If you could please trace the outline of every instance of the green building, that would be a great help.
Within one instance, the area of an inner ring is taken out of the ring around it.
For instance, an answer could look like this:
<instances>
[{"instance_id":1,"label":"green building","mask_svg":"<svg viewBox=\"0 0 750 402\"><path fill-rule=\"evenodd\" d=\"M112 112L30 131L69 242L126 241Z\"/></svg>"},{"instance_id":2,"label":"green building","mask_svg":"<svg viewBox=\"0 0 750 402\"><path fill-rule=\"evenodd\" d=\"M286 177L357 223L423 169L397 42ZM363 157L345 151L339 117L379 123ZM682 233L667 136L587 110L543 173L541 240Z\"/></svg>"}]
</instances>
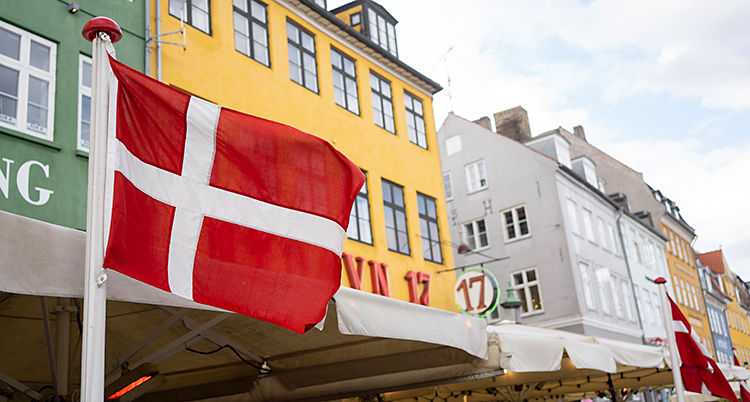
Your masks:
<instances>
[{"instance_id":1,"label":"green building","mask_svg":"<svg viewBox=\"0 0 750 402\"><path fill-rule=\"evenodd\" d=\"M94 16L106 16L118 22L123 32L123 38L116 46L118 60L143 72L145 53L145 0L78 0L76 4L61 0L4 0L0 18L0 210L75 229L85 230L91 77L91 58L92 44L81 36L82 27Z\"/></svg>"}]
</instances>

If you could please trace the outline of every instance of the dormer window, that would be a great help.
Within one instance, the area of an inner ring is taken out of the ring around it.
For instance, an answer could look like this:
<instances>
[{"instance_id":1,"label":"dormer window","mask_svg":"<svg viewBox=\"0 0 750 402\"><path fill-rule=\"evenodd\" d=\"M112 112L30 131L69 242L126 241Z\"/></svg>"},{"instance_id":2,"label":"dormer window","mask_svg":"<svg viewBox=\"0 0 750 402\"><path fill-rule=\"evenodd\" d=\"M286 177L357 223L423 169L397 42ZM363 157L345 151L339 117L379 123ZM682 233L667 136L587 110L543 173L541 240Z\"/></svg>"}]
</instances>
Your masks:
<instances>
[{"instance_id":1,"label":"dormer window","mask_svg":"<svg viewBox=\"0 0 750 402\"><path fill-rule=\"evenodd\" d=\"M350 24L352 27L356 27L360 25L361 23L361 13L357 12L358 13L351 14L350 19Z\"/></svg>"},{"instance_id":2,"label":"dormer window","mask_svg":"<svg viewBox=\"0 0 750 402\"><path fill-rule=\"evenodd\" d=\"M368 23L368 33L370 40L393 55L398 57L395 34L395 25L370 7L367 11Z\"/></svg>"}]
</instances>

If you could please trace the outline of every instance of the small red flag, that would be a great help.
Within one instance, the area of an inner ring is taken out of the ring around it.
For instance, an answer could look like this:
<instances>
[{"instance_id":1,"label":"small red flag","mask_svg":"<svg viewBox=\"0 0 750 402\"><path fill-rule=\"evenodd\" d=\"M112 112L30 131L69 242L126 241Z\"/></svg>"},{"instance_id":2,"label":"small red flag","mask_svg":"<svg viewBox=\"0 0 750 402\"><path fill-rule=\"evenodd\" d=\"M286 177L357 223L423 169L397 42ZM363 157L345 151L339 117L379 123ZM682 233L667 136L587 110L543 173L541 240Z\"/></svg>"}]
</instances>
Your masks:
<instances>
[{"instance_id":1,"label":"small red flag","mask_svg":"<svg viewBox=\"0 0 750 402\"><path fill-rule=\"evenodd\" d=\"M226 109L158 82L109 58L113 73L110 97L107 190L106 204L111 213L105 221L106 247L105 266L158 288L192 300L266 321L302 334L324 318L328 301L337 290L341 281L341 257L351 208L365 178L360 169L326 141L285 125Z\"/></svg>"},{"instance_id":2,"label":"small red flag","mask_svg":"<svg viewBox=\"0 0 750 402\"><path fill-rule=\"evenodd\" d=\"M681 363L680 370L685 389L688 391L721 397L734 402L739 402L727 380L718 366L682 313L667 294L671 307L673 323L672 324L675 335L676 344Z\"/></svg>"}]
</instances>

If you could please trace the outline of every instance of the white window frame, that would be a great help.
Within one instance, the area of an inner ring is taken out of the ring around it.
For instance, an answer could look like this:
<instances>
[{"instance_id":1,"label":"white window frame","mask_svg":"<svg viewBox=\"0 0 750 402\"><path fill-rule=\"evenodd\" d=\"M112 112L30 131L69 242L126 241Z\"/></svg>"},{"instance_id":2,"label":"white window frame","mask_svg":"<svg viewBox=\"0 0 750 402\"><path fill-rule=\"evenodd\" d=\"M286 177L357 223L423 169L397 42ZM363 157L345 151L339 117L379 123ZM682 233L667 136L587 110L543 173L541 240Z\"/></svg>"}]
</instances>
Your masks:
<instances>
[{"instance_id":1,"label":"white window frame","mask_svg":"<svg viewBox=\"0 0 750 402\"><path fill-rule=\"evenodd\" d=\"M443 173L443 182L446 201L450 201L454 199L454 192L452 178L452 174L449 172L445 172L447 173Z\"/></svg>"},{"instance_id":2,"label":"white window frame","mask_svg":"<svg viewBox=\"0 0 750 402\"><path fill-rule=\"evenodd\" d=\"M573 200L568 198L567 203L568 215L570 220L572 233L580 235L580 227L577 215L577 203Z\"/></svg>"},{"instance_id":3,"label":"white window frame","mask_svg":"<svg viewBox=\"0 0 750 402\"><path fill-rule=\"evenodd\" d=\"M528 210L525 204L523 204L501 211L500 214L503 226L503 231L505 242L511 242L527 238L531 236L529 223ZM526 234L521 234L521 222L518 216L518 211L523 208L525 219L522 221L526 223ZM507 228L512 225L515 236L511 239ZM512 222L509 224L506 218L506 213L511 213Z\"/></svg>"},{"instance_id":4,"label":"white window frame","mask_svg":"<svg viewBox=\"0 0 750 402\"><path fill-rule=\"evenodd\" d=\"M610 291L612 298L615 315L620 318L623 318L623 301L620 296L620 293L618 287L618 281L616 275L611 275L610 282Z\"/></svg>"},{"instance_id":5,"label":"white window frame","mask_svg":"<svg viewBox=\"0 0 750 402\"><path fill-rule=\"evenodd\" d=\"M623 299L627 316L630 321L635 321L635 317L632 304L631 293L632 288L628 282L624 280L620 281L620 286L622 291Z\"/></svg>"},{"instance_id":6,"label":"white window frame","mask_svg":"<svg viewBox=\"0 0 750 402\"><path fill-rule=\"evenodd\" d=\"M581 261L578 261L579 271L581 278L582 290L584 294L584 298L586 306L591 310L596 310L596 305L594 299L594 294L593 287L591 281L591 273L589 269L589 264Z\"/></svg>"},{"instance_id":7,"label":"white window frame","mask_svg":"<svg viewBox=\"0 0 750 402\"><path fill-rule=\"evenodd\" d=\"M592 243L596 243L596 238L594 232L592 218L593 220L593 212L583 207L583 216L584 226L586 234L587 239Z\"/></svg>"},{"instance_id":8,"label":"white window frame","mask_svg":"<svg viewBox=\"0 0 750 402\"><path fill-rule=\"evenodd\" d=\"M527 310L520 315L522 317L539 314L544 312L544 307L539 280L538 272L535 267L533 268L527 268L515 271L510 273L511 287L516 291L516 295L526 301L523 307ZM532 296L531 288L536 287L539 300L540 309L533 309ZM517 284L515 280L515 275L521 274L523 281L521 284ZM528 280L528 272L530 272L533 271L536 279L532 280Z\"/></svg>"},{"instance_id":9,"label":"white window frame","mask_svg":"<svg viewBox=\"0 0 750 402\"><path fill-rule=\"evenodd\" d=\"M601 245L603 249L607 250L611 250L606 237L607 235L605 231L605 226L604 221L601 217L597 216L597 229L599 236L599 240Z\"/></svg>"},{"instance_id":10,"label":"white window frame","mask_svg":"<svg viewBox=\"0 0 750 402\"><path fill-rule=\"evenodd\" d=\"M609 238L612 243L612 250L615 255L618 255L619 252L618 237L616 233L616 230L614 226L608 223Z\"/></svg>"},{"instance_id":11,"label":"white window frame","mask_svg":"<svg viewBox=\"0 0 750 402\"><path fill-rule=\"evenodd\" d=\"M84 144L82 137L83 109L83 97L86 96L91 100L91 87L85 87L83 80L83 68L86 63L91 67L93 72L92 59L80 53L79 58L78 91L78 108L77 131L77 149L81 151L89 152L89 144L88 142ZM91 107L88 122L90 128L91 118ZM89 142L91 133L89 130ZM93 74L91 78L93 79Z\"/></svg>"},{"instance_id":12,"label":"white window frame","mask_svg":"<svg viewBox=\"0 0 750 402\"><path fill-rule=\"evenodd\" d=\"M21 36L19 60L0 54L0 65L18 72L18 92L16 110L16 122L12 123L0 120L0 126L5 127L38 138L50 141L54 141L54 128L56 79L56 44L31 33L4 22L0 20L0 27L6 30ZM47 123L46 134L28 128L29 86L29 76L48 82L47 99ZM30 64L30 48L32 40L49 48L49 71L45 71Z\"/></svg>"},{"instance_id":13,"label":"white window frame","mask_svg":"<svg viewBox=\"0 0 750 402\"><path fill-rule=\"evenodd\" d=\"M488 188L488 182L484 160L480 160L465 166L465 170L467 182L467 191L469 195Z\"/></svg>"},{"instance_id":14,"label":"white window frame","mask_svg":"<svg viewBox=\"0 0 750 402\"><path fill-rule=\"evenodd\" d=\"M485 218L481 218L473 221L463 223L462 226L463 231L462 235L464 243L465 244L470 246L469 236L466 230L466 226L471 225L473 233L474 239L474 243L477 247L470 250L473 251L479 251L484 250L490 248L490 242L487 224ZM478 223L483 220L485 229L484 233L487 240L487 245L481 246L479 242L480 237L480 233L478 229Z\"/></svg>"},{"instance_id":15,"label":"white window frame","mask_svg":"<svg viewBox=\"0 0 750 402\"><path fill-rule=\"evenodd\" d=\"M610 300L609 293L609 286L606 284L611 280L610 275L610 270L605 267L597 267L594 273L600 304L603 313L607 314L611 314Z\"/></svg>"}]
</instances>

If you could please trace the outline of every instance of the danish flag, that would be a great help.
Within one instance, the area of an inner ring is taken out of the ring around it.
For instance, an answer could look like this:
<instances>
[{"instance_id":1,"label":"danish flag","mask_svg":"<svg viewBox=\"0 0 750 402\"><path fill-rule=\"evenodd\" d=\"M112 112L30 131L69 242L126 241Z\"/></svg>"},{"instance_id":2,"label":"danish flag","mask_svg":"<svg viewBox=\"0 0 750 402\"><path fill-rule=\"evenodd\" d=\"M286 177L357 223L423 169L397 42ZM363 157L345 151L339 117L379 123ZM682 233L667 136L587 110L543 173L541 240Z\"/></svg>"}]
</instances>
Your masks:
<instances>
[{"instance_id":1,"label":"danish flag","mask_svg":"<svg viewBox=\"0 0 750 402\"><path fill-rule=\"evenodd\" d=\"M106 252L104 266L161 289L185 298L259 319L302 333L323 319L328 301L341 284L341 258L351 207L364 181L362 171L327 142L288 126L221 107L158 82L123 65L110 57L111 75L108 124L105 237Z\"/></svg>"},{"instance_id":2,"label":"danish flag","mask_svg":"<svg viewBox=\"0 0 750 402\"><path fill-rule=\"evenodd\" d=\"M746 380L739 381L740 389L740 396L742 402L750 402L750 386L749 388ZM741 366L736 354L736 350L733 346L733 354L734 362L735 366Z\"/></svg>"},{"instance_id":3,"label":"danish flag","mask_svg":"<svg viewBox=\"0 0 750 402\"><path fill-rule=\"evenodd\" d=\"M733 402L738 402L737 398L722 372L684 316L671 298L667 295L671 308L676 344L681 363L680 370L685 389L688 391L721 397Z\"/></svg>"}]
</instances>

